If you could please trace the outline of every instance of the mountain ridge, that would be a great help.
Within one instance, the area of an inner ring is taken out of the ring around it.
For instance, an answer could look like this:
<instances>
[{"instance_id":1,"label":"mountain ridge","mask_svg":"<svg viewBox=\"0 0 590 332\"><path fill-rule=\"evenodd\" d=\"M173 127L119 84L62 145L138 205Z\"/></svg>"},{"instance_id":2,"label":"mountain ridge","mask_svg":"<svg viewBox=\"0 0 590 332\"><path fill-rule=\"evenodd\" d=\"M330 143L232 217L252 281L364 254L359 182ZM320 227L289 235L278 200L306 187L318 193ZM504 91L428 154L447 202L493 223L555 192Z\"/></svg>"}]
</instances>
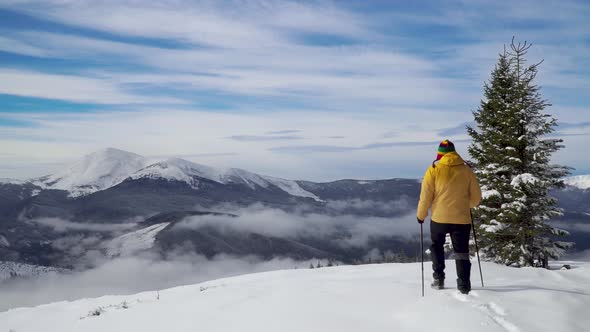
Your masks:
<instances>
[{"instance_id":1,"label":"mountain ridge","mask_svg":"<svg viewBox=\"0 0 590 332\"><path fill-rule=\"evenodd\" d=\"M198 190L199 178L210 180L223 184L244 184L254 190L258 187L265 188L274 186L291 195L319 200L317 196L301 188L296 181L261 175L237 168L218 169L176 157L160 159L145 157L134 153L113 148L107 148L89 154L62 170L55 173L23 182L31 183L45 190L50 189L67 191L69 197L76 198L84 196L111 188L127 180L135 180L145 178L185 182L194 189ZM20 183L13 180L7 183Z\"/></svg>"},{"instance_id":2,"label":"mountain ridge","mask_svg":"<svg viewBox=\"0 0 590 332\"><path fill-rule=\"evenodd\" d=\"M383 181L388 179L377 180L345 179L330 181L315 182L303 180L290 180L272 176L262 175L238 168L216 168L176 157L145 157L135 153L113 148L106 148L91 153L61 170L51 174L27 180L0 178L0 184L12 184L16 185L33 184L43 190L62 190L67 191L69 197L76 198L111 188L129 179L134 180L143 178L162 179L184 182L198 190L197 183L193 180L194 176L223 184L234 183L244 184L253 189L257 187L266 188L270 185L277 187L293 196L305 197L320 200L316 194L304 188L313 188L318 185L324 186L339 183L373 184L377 181ZM564 179L566 186L583 190L590 189L590 175L576 175Z\"/></svg>"}]
</instances>

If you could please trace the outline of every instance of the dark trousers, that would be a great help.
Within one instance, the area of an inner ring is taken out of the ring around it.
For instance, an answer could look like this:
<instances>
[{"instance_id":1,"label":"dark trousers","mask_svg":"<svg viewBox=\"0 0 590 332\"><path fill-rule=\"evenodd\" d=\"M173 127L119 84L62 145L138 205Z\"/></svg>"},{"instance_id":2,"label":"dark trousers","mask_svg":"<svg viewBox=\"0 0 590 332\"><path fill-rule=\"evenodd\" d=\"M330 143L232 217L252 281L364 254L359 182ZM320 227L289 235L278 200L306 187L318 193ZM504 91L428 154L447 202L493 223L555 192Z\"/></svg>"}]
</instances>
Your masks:
<instances>
[{"instance_id":1,"label":"dark trousers","mask_svg":"<svg viewBox=\"0 0 590 332\"><path fill-rule=\"evenodd\" d=\"M470 278L471 264L469 260L469 241L471 228L471 224L448 224L431 221L430 226L431 238L432 242L431 249L431 255L433 271L433 277L436 279L445 279L445 262L444 247L446 234L450 234L454 253L458 279L457 280L458 285L470 288Z\"/></svg>"}]
</instances>

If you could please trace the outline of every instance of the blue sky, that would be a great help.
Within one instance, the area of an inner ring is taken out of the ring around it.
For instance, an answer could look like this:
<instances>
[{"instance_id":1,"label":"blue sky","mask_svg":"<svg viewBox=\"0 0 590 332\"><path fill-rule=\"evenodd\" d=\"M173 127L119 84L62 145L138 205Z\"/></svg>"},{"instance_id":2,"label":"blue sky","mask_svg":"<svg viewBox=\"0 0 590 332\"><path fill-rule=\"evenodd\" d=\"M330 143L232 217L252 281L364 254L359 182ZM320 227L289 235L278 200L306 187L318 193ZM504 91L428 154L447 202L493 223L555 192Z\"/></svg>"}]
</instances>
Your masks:
<instances>
[{"instance_id":1,"label":"blue sky","mask_svg":"<svg viewBox=\"0 0 590 332\"><path fill-rule=\"evenodd\" d=\"M106 147L115 147L148 156L184 156L188 159L213 166L245 168L260 173L296 179L329 180L344 178L420 177L435 155L436 142L446 138L457 141L460 152L465 153L468 142L463 126L473 120L470 111L477 108L485 83L499 53L512 37L534 43L528 57L533 63L544 59L537 82L552 106L548 111L562 123L557 134L565 139L566 148L555 156L555 161L575 167L577 174L590 173L590 157L585 153L590 132L590 6L584 1L418 1L149 1L33 1L7 0L0 3L0 177L24 178L46 174L85 154Z\"/></svg>"}]
</instances>

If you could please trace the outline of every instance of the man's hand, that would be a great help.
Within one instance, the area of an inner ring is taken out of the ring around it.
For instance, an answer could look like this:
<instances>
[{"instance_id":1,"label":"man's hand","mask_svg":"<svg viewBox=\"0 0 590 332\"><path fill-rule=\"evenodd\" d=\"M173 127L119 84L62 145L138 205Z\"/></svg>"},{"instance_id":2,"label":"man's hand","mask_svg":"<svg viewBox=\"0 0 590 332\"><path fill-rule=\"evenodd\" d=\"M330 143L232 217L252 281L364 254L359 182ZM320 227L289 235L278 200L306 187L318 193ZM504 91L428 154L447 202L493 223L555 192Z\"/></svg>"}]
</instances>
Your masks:
<instances>
[{"instance_id":1,"label":"man's hand","mask_svg":"<svg viewBox=\"0 0 590 332\"><path fill-rule=\"evenodd\" d=\"M423 224L424 222L424 220L419 219L418 217L417 220L419 224Z\"/></svg>"}]
</instances>

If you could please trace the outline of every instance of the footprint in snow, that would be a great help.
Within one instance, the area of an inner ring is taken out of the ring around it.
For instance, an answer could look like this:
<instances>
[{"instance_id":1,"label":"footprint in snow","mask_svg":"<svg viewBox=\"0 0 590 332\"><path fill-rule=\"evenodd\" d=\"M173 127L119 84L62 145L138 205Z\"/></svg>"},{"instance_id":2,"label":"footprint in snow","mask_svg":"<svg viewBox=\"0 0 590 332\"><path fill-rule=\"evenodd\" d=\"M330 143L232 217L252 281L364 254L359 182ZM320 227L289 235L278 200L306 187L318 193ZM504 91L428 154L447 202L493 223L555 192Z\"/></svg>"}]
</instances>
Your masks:
<instances>
[{"instance_id":1,"label":"footprint in snow","mask_svg":"<svg viewBox=\"0 0 590 332\"><path fill-rule=\"evenodd\" d=\"M488 305L490 310L501 316L506 316L506 314L505 309L493 302L489 302Z\"/></svg>"},{"instance_id":2,"label":"footprint in snow","mask_svg":"<svg viewBox=\"0 0 590 332\"><path fill-rule=\"evenodd\" d=\"M472 300L469 295L465 295L460 293L453 293L452 296L457 300L466 303L470 303L473 307L477 308L482 311L495 323L501 327L508 332L520 332L519 328L505 318L506 312L504 308L494 302L484 303ZM472 293L476 298L480 296Z\"/></svg>"},{"instance_id":3,"label":"footprint in snow","mask_svg":"<svg viewBox=\"0 0 590 332\"><path fill-rule=\"evenodd\" d=\"M454 298L462 302L470 302L469 298L468 300L468 295L463 294L459 293L452 293Z\"/></svg>"}]
</instances>

